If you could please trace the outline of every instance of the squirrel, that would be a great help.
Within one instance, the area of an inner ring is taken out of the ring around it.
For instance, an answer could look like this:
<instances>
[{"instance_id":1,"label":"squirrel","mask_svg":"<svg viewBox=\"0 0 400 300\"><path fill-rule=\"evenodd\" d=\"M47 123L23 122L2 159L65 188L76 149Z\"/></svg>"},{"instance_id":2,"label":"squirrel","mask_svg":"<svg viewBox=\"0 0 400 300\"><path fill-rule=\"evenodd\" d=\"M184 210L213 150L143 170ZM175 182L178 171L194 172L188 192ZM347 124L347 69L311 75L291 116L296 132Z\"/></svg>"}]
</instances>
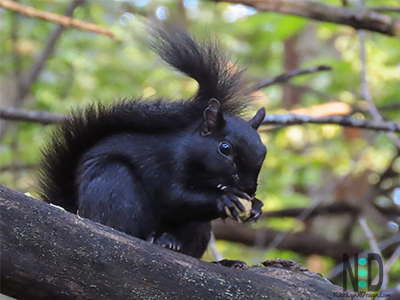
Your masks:
<instances>
[{"instance_id":1,"label":"squirrel","mask_svg":"<svg viewBox=\"0 0 400 300\"><path fill-rule=\"evenodd\" d=\"M54 133L42 152L40 191L42 200L62 207L71 212L139 238L200 259L208 245L211 233L211 219L227 218L227 211L239 221L239 212L245 210L239 198L245 199L252 202L250 220L256 221L261 212L262 202L255 197L258 176L267 150L256 131L265 117L265 109L261 108L252 119L246 121L239 116L251 100L251 90L244 79L244 70L231 63L214 41L198 41L182 28L153 28L149 47L171 66L197 81L199 86L195 95L187 100L166 101L162 99L151 100L142 98L118 102L111 105L95 104L74 111Z\"/></svg>"}]
</instances>

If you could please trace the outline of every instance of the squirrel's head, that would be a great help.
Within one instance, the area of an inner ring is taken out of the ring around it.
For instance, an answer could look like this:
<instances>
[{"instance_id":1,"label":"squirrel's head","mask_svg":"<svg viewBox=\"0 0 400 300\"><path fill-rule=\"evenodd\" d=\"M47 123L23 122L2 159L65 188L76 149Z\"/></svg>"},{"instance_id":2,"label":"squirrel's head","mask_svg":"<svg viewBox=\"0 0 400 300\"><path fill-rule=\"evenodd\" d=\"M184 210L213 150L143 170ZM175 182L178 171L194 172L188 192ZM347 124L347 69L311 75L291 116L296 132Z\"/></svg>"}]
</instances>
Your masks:
<instances>
[{"instance_id":1,"label":"squirrel's head","mask_svg":"<svg viewBox=\"0 0 400 300\"><path fill-rule=\"evenodd\" d=\"M211 99L208 106L204 111L203 117L199 125L196 129L196 133L191 141L185 145L186 169L187 171L185 175L188 180L188 184L193 188L223 190L229 187L233 187L242 191L253 197L257 188L257 179L263 162L266 155L266 148L262 143L257 131L265 116L265 109L261 108L251 120L246 121L238 117L224 114L221 110L219 102L215 99Z\"/></svg>"}]
</instances>

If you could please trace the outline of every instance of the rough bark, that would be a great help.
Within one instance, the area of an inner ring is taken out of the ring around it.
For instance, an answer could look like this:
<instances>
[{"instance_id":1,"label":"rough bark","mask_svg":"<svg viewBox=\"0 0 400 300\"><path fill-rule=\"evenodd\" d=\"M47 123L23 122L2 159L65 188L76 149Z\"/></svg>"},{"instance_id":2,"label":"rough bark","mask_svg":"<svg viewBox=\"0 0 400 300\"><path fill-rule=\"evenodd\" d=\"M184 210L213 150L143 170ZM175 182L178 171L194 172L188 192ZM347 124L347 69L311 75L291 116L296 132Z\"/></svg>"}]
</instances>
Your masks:
<instances>
[{"instance_id":1,"label":"rough bark","mask_svg":"<svg viewBox=\"0 0 400 300\"><path fill-rule=\"evenodd\" d=\"M171 251L127 235L107 227L82 218L58 208L18 193L0 184L1 240L1 292L18 299L97 299L237 299L341 299L333 294L343 292L342 288L335 286L320 276L301 267L296 267L296 263L268 262L269 267L256 267L245 270L232 269L213 264Z\"/></svg>"}]
</instances>

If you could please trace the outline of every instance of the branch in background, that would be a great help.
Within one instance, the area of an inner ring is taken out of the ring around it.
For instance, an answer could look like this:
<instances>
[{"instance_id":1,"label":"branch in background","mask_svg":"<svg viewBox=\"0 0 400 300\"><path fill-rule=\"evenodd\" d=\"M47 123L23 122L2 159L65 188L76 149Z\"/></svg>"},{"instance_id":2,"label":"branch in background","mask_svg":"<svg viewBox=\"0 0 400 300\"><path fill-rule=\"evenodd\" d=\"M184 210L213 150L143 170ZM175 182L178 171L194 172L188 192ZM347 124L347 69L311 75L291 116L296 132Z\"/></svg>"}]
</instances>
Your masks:
<instances>
[{"instance_id":1,"label":"branch in background","mask_svg":"<svg viewBox=\"0 0 400 300\"><path fill-rule=\"evenodd\" d=\"M255 91L277 83L284 83L296 76L314 73L322 71L328 71L332 69L330 66L325 65L321 65L321 66L299 69L286 73L280 75L276 77L269 79L263 80L255 84L251 87L251 90Z\"/></svg>"},{"instance_id":2,"label":"branch in background","mask_svg":"<svg viewBox=\"0 0 400 300\"><path fill-rule=\"evenodd\" d=\"M309 255L316 254L331 257L339 261L343 261L343 253L358 253L362 252L362 248L344 241L331 241L321 236L307 232L299 232L295 233L289 232L284 232L287 238L283 239L275 249L281 249L293 251L305 255ZM236 222L229 220L224 221L220 220L212 221L212 229L216 239L220 239L239 243L250 246L264 247L268 247L282 232L266 229L254 229L250 227L237 224Z\"/></svg>"},{"instance_id":3,"label":"branch in background","mask_svg":"<svg viewBox=\"0 0 400 300\"><path fill-rule=\"evenodd\" d=\"M377 241L376 240L372 232L368 226L364 218L359 218L359 223L369 243L372 252L378 254L383 260L383 256ZM387 287L387 284L389 280L388 276L388 272L384 268L383 272L383 276L382 287L385 288Z\"/></svg>"},{"instance_id":4,"label":"branch in background","mask_svg":"<svg viewBox=\"0 0 400 300\"><path fill-rule=\"evenodd\" d=\"M361 93L364 98L368 104L369 106L369 111L375 121L384 121L373 101L371 93L370 94L369 83L367 77L366 55L365 36L365 32L363 31L359 31L360 45L360 58L362 65L362 71L361 69L362 75L362 88Z\"/></svg>"},{"instance_id":5,"label":"branch in background","mask_svg":"<svg viewBox=\"0 0 400 300\"><path fill-rule=\"evenodd\" d=\"M393 110L400 110L400 103L396 103L398 104L389 104L383 105L379 107L378 108L379 111L386 110L390 111Z\"/></svg>"},{"instance_id":6,"label":"branch in background","mask_svg":"<svg viewBox=\"0 0 400 300\"><path fill-rule=\"evenodd\" d=\"M326 205L322 205L316 208L308 215L306 219L314 218L320 216L330 216L347 214L351 215L356 216L362 213L362 208L358 206L350 204L345 200L339 203L334 203ZM307 210L307 208L289 208L276 211L268 211L264 212L259 218L259 220L265 219L276 218L296 218ZM373 206L382 214L390 217L394 219L400 217L400 209L395 206L383 207L375 205Z\"/></svg>"},{"instance_id":7,"label":"branch in background","mask_svg":"<svg viewBox=\"0 0 400 300\"><path fill-rule=\"evenodd\" d=\"M66 115L62 114L51 113L42 111L33 111L20 109L16 109L12 107L8 108L0 108L0 118L13 121L23 121L34 122L46 125L51 124L58 123L62 123Z\"/></svg>"},{"instance_id":8,"label":"branch in background","mask_svg":"<svg viewBox=\"0 0 400 300\"><path fill-rule=\"evenodd\" d=\"M400 217L400 209L394 204L391 206L381 206L373 201L378 195L381 195L388 191L382 190L381 183L385 180L398 177L398 172L394 171L394 166L400 154L399 151L392 159L385 171L381 173L379 181L373 185L373 189L367 194L365 199L359 199L358 203L368 203L378 212L386 217L393 219ZM355 216L357 216L365 212L365 205L356 205L346 200L341 200L340 202L319 206L309 213L305 219L313 218L314 217L328 215L349 214ZM310 208L290 208L277 211L268 211L263 213L260 217L260 219L267 219L277 217L291 217L296 218L299 216L304 214ZM392 189L397 188L394 185Z\"/></svg>"},{"instance_id":9,"label":"branch in background","mask_svg":"<svg viewBox=\"0 0 400 300\"><path fill-rule=\"evenodd\" d=\"M292 233L295 227L299 226L302 222L308 218L310 214L324 202L331 195L332 195L335 190L342 182L348 178L355 167L355 164L353 160L352 167L348 172L348 174L338 178L333 182L318 195L315 198L312 205L302 212L296 219L294 225L292 225L291 229L287 231L279 233L272 241L268 246L266 251L268 252L278 247L285 239L288 235ZM359 160L361 156L359 155L355 160Z\"/></svg>"},{"instance_id":10,"label":"branch in background","mask_svg":"<svg viewBox=\"0 0 400 300\"><path fill-rule=\"evenodd\" d=\"M216 2L226 2L246 5L254 8L260 11L271 11L285 14L294 15L320 21L351 26L356 29L363 29L391 36L396 36L400 35L400 20L384 15L373 12L366 12L361 16L351 9L343 6L341 7L337 7L325 4L319 2L299 0L255 0L212 0Z\"/></svg>"},{"instance_id":11,"label":"branch in background","mask_svg":"<svg viewBox=\"0 0 400 300\"><path fill-rule=\"evenodd\" d=\"M62 123L63 119L66 115L45 112L43 111L35 111L25 110L13 108L2 108L0 111L0 118L8 120L17 121L24 121L35 122L40 123L45 125L57 123ZM274 78L261 81L250 88L253 90L257 90L268 86L277 83L283 83L296 76L313 73L321 71L331 70L331 67L322 65L315 67L295 70L278 76Z\"/></svg>"},{"instance_id":12,"label":"branch in background","mask_svg":"<svg viewBox=\"0 0 400 300\"><path fill-rule=\"evenodd\" d=\"M56 43L60 37L65 27L59 24L56 29L52 32L41 54L33 66L30 68L29 73L21 77L21 88L18 89L16 94L11 104L18 109L22 104L31 87L41 72L48 58L49 58L55 47ZM65 16L72 16L74 11L84 0L74 0L66 9ZM0 130L0 141L4 137L9 123L4 122Z\"/></svg>"},{"instance_id":13,"label":"branch in background","mask_svg":"<svg viewBox=\"0 0 400 300\"><path fill-rule=\"evenodd\" d=\"M318 195L313 199L313 204L298 215L292 228L288 231L279 233L269 245L266 251L268 251L277 248L278 245L283 242L288 235L301 223L308 218L313 212L316 209L327 199L332 195L337 188L351 176L356 169L358 163L362 157L365 150L359 152L352 162L346 174L336 179L326 188ZM368 215L372 214L375 218L378 216L380 220L380 215L376 213L377 209L371 209L367 206L361 206L358 208L362 208L362 212ZM391 168L392 162L387 170L381 175L381 179L384 176L389 176ZM373 192L368 193L368 197L373 197ZM366 203L368 202L363 200L362 203ZM385 221L386 226L387 221Z\"/></svg>"},{"instance_id":14,"label":"branch in background","mask_svg":"<svg viewBox=\"0 0 400 300\"><path fill-rule=\"evenodd\" d=\"M50 12L39 10L29 6L22 5L13 1L9 0L0 0L0 6L8 10L20 13L26 15L30 17L37 18L52 22L61 25L65 27L73 27L81 29L108 36L114 40L116 40L115 36L112 32L107 29L100 27L91 23L56 14Z\"/></svg>"},{"instance_id":15,"label":"branch in background","mask_svg":"<svg viewBox=\"0 0 400 300\"><path fill-rule=\"evenodd\" d=\"M394 246L399 247L400 243L400 233L398 233L394 235L379 243L379 248L381 252L390 248ZM330 281L335 281L336 277L343 273L344 268L343 267L343 263L337 265L331 270L329 275L328 278ZM372 249L369 249L365 251L361 253L362 252L356 252L359 253L359 254L358 258L367 258L369 253L373 252ZM348 261L352 264L354 263L354 258L352 258Z\"/></svg>"},{"instance_id":16,"label":"branch in background","mask_svg":"<svg viewBox=\"0 0 400 300\"><path fill-rule=\"evenodd\" d=\"M387 274L383 276L386 276L388 279L389 274L388 274L391 268L396 261L398 261L398 260L400 256L400 245L394 252L392 255L384 265L384 268L383 268L386 273ZM385 285L383 284L386 282L382 282L381 290L385 290L387 287L387 281ZM377 278L376 278L372 281L375 282L377 281ZM379 276L379 275L380 274L376 275Z\"/></svg>"},{"instance_id":17,"label":"branch in background","mask_svg":"<svg viewBox=\"0 0 400 300\"><path fill-rule=\"evenodd\" d=\"M335 215L346 214L357 215L360 213L360 209L353 205L344 202L342 203L335 203L326 205L322 205L316 208L308 215L307 219L325 215ZM284 209L276 211L267 211L262 214L259 219L282 218L288 217L292 218L296 218L308 208L287 208L289 209Z\"/></svg>"},{"instance_id":18,"label":"branch in background","mask_svg":"<svg viewBox=\"0 0 400 300\"><path fill-rule=\"evenodd\" d=\"M10 35L12 47L12 55L14 67L14 79L16 83L17 90L21 89L21 82L20 84L21 76L21 60L20 53L17 49L18 38L19 16L19 15L15 13L12 17L11 26L11 33Z\"/></svg>"},{"instance_id":19,"label":"branch in background","mask_svg":"<svg viewBox=\"0 0 400 300\"><path fill-rule=\"evenodd\" d=\"M369 86L367 75L368 75L366 57L366 52L365 31L361 30L358 33L360 41L360 57L362 69L362 89L361 93L364 98L368 104L370 113L375 121L382 122L383 119L379 111L375 105L373 101ZM400 151L400 140L397 136L390 132L387 132L386 134L390 140L394 143Z\"/></svg>"},{"instance_id":20,"label":"branch in background","mask_svg":"<svg viewBox=\"0 0 400 300\"><path fill-rule=\"evenodd\" d=\"M13 172L25 170L33 170L33 169L37 170L39 166L37 163L33 163L29 164L12 164L4 165L0 166L0 172Z\"/></svg>"},{"instance_id":21,"label":"branch in background","mask_svg":"<svg viewBox=\"0 0 400 300\"><path fill-rule=\"evenodd\" d=\"M370 12L376 12L380 13L391 12L400 13L400 8L396 7L384 6L374 6L376 7L371 7L367 8L367 11Z\"/></svg>"},{"instance_id":22,"label":"branch in background","mask_svg":"<svg viewBox=\"0 0 400 300\"><path fill-rule=\"evenodd\" d=\"M384 172L380 174L380 178L378 182L374 184L372 189L366 194L364 199L358 199L356 206L359 202L358 208L359 210L359 214L364 214L373 218L375 222L380 218L380 213L386 217L390 217L396 220L400 214L400 210L396 205L384 207L380 206L373 201L377 196L382 194L383 191L380 183L389 178L397 178L399 173L394 170L394 166L400 154L400 150L392 159L388 166ZM381 251L386 250L393 245L397 245L397 248L400 244L400 234L398 233L392 237L387 240L380 242L379 246ZM344 270L343 265L339 264L340 265L335 266L330 275L329 279L334 281ZM367 253L373 252L371 249L358 256L360 258L362 257L367 258ZM384 226L387 226L387 220ZM349 261L352 263L353 258ZM370 203L373 206L369 207ZM358 218L355 219L357 222Z\"/></svg>"},{"instance_id":23,"label":"branch in background","mask_svg":"<svg viewBox=\"0 0 400 300\"><path fill-rule=\"evenodd\" d=\"M281 115L266 115L262 123L263 125L268 124L279 124L287 126L291 125L308 124L333 124L340 125L346 127L360 128L365 129L379 131L379 130L393 132L400 132L400 124L398 123L383 121L382 122L361 120L353 117L331 116L325 117L301 116L290 114L285 114Z\"/></svg>"},{"instance_id":24,"label":"branch in background","mask_svg":"<svg viewBox=\"0 0 400 300\"><path fill-rule=\"evenodd\" d=\"M358 119L351 117L332 116L326 117L302 116L290 114L285 114L283 115L266 115L266 116L262 124L277 124L286 126L304 124L334 124L349 127L360 128L377 131L380 130L385 131L400 132L400 123L368 121ZM68 115L38 111L33 111L11 108L0 108L0 118L13 121L24 121L41 123L45 125L50 124L58 124L63 122L63 119Z\"/></svg>"},{"instance_id":25,"label":"branch in background","mask_svg":"<svg viewBox=\"0 0 400 300\"><path fill-rule=\"evenodd\" d=\"M14 91L19 91L22 87L21 81L22 67L21 53L18 49L19 31L18 33L20 23L19 20L21 16L17 13L12 13L11 27L10 31L10 35L12 51L11 55L12 55L13 66L15 87ZM11 137L10 148L11 152L10 153L11 163L14 164L20 157L20 151L18 151L19 145L19 138L17 134L12 134ZM18 176L17 172L12 172L12 182L15 186L18 180ZM13 128L14 133L16 130L16 128ZM1 122L0 126L5 122Z\"/></svg>"}]
</instances>

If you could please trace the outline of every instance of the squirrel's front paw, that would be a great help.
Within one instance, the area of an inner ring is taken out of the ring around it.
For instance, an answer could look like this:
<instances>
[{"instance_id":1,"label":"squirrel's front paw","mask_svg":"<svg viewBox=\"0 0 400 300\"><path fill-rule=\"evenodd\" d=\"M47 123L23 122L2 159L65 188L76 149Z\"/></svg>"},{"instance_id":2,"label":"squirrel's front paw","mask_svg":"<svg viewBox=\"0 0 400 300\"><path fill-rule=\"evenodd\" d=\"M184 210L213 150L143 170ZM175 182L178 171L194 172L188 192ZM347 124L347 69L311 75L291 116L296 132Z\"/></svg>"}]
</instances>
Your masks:
<instances>
[{"instance_id":1,"label":"squirrel's front paw","mask_svg":"<svg viewBox=\"0 0 400 300\"><path fill-rule=\"evenodd\" d=\"M178 252L181 250L181 245L178 241L172 234L165 232L156 238L156 232L152 232L147 239L147 241L152 242L150 243L156 244L168 249Z\"/></svg>"},{"instance_id":2,"label":"squirrel's front paw","mask_svg":"<svg viewBox=\"0 0 400 300\"><path fill-rule=\"evenodd\" d=\"M258 219L262 212L262 208L264 204L258 199L254 197L251 201L252 205L252 207L250 211L250 217L245 221L252 221L254 225L258 220Z\"/></svg>"},{"instance_id":3,"label":"squirrel's front paw","mask_svg":"<svg viewBox=\"0 0 400 300\"><path fill-rule=\"evenodd\" d=\"M246 207L244 206L245 202L243 202L236 196L232 194L223 194L218 200L217 205L219 214L222 219L224 219L228 217L231 217L235 219L240 223L241 222L241 218L244 212L246 215ZM249 200L245 200L243 201L247 201Z\"/></svg>"},{"instance_id":4,"label":"squirrel's front paw","mask_svg":"<svg viewBox=\"0 0 400 300\"><path fill-rule=\"evenodd\" d=\"M219 199L217 204L219 213L221 218L224 219L228 217L235 219L240 223L245 222L251 221L255 224L262 212L263 203L255 197L251 198L247 194L235 189L231 192L224 195Z\"/></svg>"}]
</instances>

